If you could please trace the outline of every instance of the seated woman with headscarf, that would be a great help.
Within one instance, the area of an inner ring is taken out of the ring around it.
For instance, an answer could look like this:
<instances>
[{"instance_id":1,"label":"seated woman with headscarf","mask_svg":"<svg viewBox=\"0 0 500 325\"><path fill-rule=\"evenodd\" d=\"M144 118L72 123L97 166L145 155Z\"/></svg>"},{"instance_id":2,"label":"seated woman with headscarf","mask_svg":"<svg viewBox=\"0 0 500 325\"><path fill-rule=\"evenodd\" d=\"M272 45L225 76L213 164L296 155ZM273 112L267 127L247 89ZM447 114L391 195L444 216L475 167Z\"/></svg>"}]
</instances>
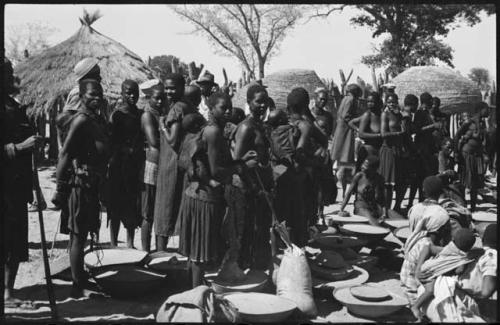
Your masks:
<instances>
[{"instance_id":1,"label":"seated woman with headscarf","mask_svg":"<svg viewBox=\"0 0 500 325\"><path fill-rule=\"evenodd\" d=\"M412 207L409 213L409 225L411 233L404 246L404 261L400 273L400 277L403 288L411 304L413 304L417 297L417 289L420 284L415 273L418 260L424 250L430 250L431 255L435 255L440 252L443 246L449 242L451 234L450 219L447 212L437 204L437 199L442 192L442 184L437 177L432 176L425 179L423 184L424 192L428 199Z\"/></svg>"},{"instance_id":2,"label":"seated woman with headscarf","mask_svg":"<svg viewBox=\"0 0 500 325\"><path fill-rule=\"evenodd\" d=\"M496 314L497 312L496 301L488 300L497 289L497 252L495 248L497 245L497 234L496 223L487 227L482 239L483 250L479 250L473 249L474 252L483 252L479 258L474 258L474 262L467 265L463 273L458 276L441 275L436 278L433 292L434 298L430 303L422 305L422 310L429 319L433 322L479 322L490 321L494 322L497 318ZM417 291L421 293L425 290L421 286ZM492 305L487 303L492 301Z\"/></svg>"},{"instance_id":3,"label":"seated woman with headscarf","mask_svg":"<svg viewBox=\"0 0 500 325\"><path fill-rule=\"evenodd\" d=\"M421 321L422 315L420 311L421 306L433 298L434 294L434 287L437 277L443 275L451 275L463 273L465 265L474 261L468 255L475 242L475 238L471 230L465 229L461 229L454 233L452 241L445 246L435 257L429 258L430 250L424 250L420 256L416 268L416 276L425 288L424 292L420 294L415 302L411 307L412 312L417 319Z\"/></svg>"}]
</instances>

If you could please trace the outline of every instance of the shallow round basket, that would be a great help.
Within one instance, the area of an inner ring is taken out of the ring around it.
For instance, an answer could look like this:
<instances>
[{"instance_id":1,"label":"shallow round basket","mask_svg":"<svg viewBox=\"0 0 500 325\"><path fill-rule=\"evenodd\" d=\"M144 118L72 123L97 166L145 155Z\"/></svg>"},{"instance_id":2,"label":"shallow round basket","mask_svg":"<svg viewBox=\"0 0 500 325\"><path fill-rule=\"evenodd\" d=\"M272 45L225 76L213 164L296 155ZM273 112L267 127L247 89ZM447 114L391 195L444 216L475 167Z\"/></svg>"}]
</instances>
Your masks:
<instances>
[{"instance_id":1,"label":"shallow round basket","mask_svg":"<svg viewBox=\"0 0 500 325\"><path fill-rule=\"evenodd\" d=\"M236 292L258 292L264 289L269 278L269 276L266 272L258 270L247 270L245 279L241 282L235 283L231 283L218 281L217 277L217 273L207 274L205 278L211 285L212 289L219 294L223 293Z\"/></svg>"},{"instance_id":2,"label":"shallow round basket","mask_svg":"<svg viewBox=\"0 0 500 325\"><path fill-rule=\"evenodd\" d=\"M479 212L474 212L472 215L472 220L475 222L482 222L493 223L497 223L497 215L493 213L489 213L481 211Z\"/></svg>"},{"instance_id":3,"label":"shallow round basket","mask_svg":"<svg viewBox=\"0 0 500 325\"><path fill-rule=\"evenodd\" d=\"M238 310L238 312L242 319L247 322L278 322L286 320L294 311L297 307L296 303L290 300L275 295L262 293L231 293L224 295L224 298L231 302Z\"/></svg>"},{"instance_id":4,"label":"shallow round basket","mask_svg":"<svg viewBox=\"0 0 500 325\"><path fill-rule=\"evenodd\" d=\"M367 283L366 284L354 286L349 289L353 297L361 300L368 301L378 302L387 300L391 299L391 295L384 289Z\"/></svg>"},{"instance_id":5,"label":"shallow round basket","mask_svg":"<svg viewBox=\"0 0 500 325\"><path fill-rule=\"evenodd\" d=\"M383 224L388 226L391 229L395 229L407 226L409 226L409 220L405 219L397 219L393 220L389 219L388 220L384 220Z\"/></svg>"},{"instance_id":6,"label":"shallow round basket","mask_svg":"<svg viewBox=\"0 0 500 325\"><path fill-rule=\"evenodd\" d=\"M313 243L322 248L330 249L341 248L350 248L354 249L356 248L360 248L366 245L369 241L353 236L348 236L337 234L332 235L328 234L320 234L315 239Z\"/></svg>"},{"instance_id":7,"label":"shallow round basket","mask_svg":"<svg viewBox=\"0 0 500 325\"><path fill-rule=\"evenodd\" d=\"M148 255L144 262L147 268L164 274L168 273L172 271L181 270L187 270L187 259L188 258L176 253L164 252L155 252Z\"/></svg>"},{"instance_id":8,"label":"shallow round basket","mask_svg":"<svg viewBox=\"0 0 500 325\"><path fill-rule=\"evenodd\" d=\"M337 215L330 215L325 218L328 224L330 221L332 224L336 224L340 225L354 223L368 223L369 219L367 217L356 215L352 215L348 217L345 217Z\"/></svg>"},{"instance_id":9,"label":"shallow round basket","mask_svg":"<svg viewBox=\"0 0 500 325\"><path fill-rule=\"evenodd\" d=\"M319 266L314 263L308 263L311 271L311 275L319 278L331 281L339 281L344 280L350 276L350 274L354 272L354 269L350 266L333 269Z\"/></svg>"},{"instance_id":10,"label":"shallow round basket","mask_svg":"<svg viewBox=\"0 0 500 325\"><path fill-rule=\"evenodd\" d=\"M352 266L354 271L345 279L338 281L330 281L315 277L312 278L312 284L314 289L321 290L329 290L329 291L341 288L354 286L355 285L359 285L367 282L369 277L369 273L364 269L354 265Z\"/></svg>"},{"instance_id":11,"label":"shallow round basket","mask_svg":"<svg viewBox=\"0 0 500 325\"><path fill-rule=\"evenodd\" d=\"M328 215L334 213L339 210L339 206L337 205L331 204L333 205L325 206L323 210L323 214Z\"/></svg>"},{"instance_id":12,"label":"shallow round basket","mask_svg":"<svg viewBox=\"0 0 500 325\"><path fill-rule=\"evenodd\" d=\"M359 258L352 260L347 260L347 262L354 266L360 267L361 268L367 271L370 271L374 269L377 264L378 260L378 257L374 256L366 255L359 255Z\"/></svg>"},{"instance_id":13,"label":"shallow round basket","mask_svg":"<svg viewBox=\"0 0 500 325\"><path fill-rule=\"evenodd\" d=\"M361 224L347 224L340 227L339 230L343 234L356 236L363 237L370 240L375 240L382 239L390 233L389 229L381 227L371 225Z\"/></svg>"},{"instance_id":14,"label":"shallow round basket","mask_svg":"<svg viewBox=\"0 0 500 325\"><path fill-rule=\"evenodd\" d=\"M118 297L125 298L143 296L154 292L161 288L165 281L166 276L139 266L131 264L122 264L120 265L110 265L102 267L93 268L91 271L92 276L96 282L103 290L105 292L114 297Z\"/></svg>"},{"instance_id":15,"label":"shallow round basket","mask_svg":"<svg viewBox=\"0 0 500 325\"><path fill-rule=\"evenodd\" d=\"M408 303L407 299L394 294L390 293L391 297L390 299L378 302L361 300L352 295L350 288L345 287L334 291L333 295L335 299L345 306L351 313L361 317L370 319L377 318L389 315L399 310L407 305ZM384 290L381 286L379 290Z\"/></svg>"},{"instance_id":16,"label":"shallow round basket","mask_svg":"<svg viewBox=\"0 0 500 325\"><path fill-rule=\"evenodd\" d=\"M411 232L409 226L405 226L405 227L398 228L393 231L394 236L395 236L404 243L405 243L411 234Z\"/></svg>"},{"instance_id":17,"label":"shallow round basket","mask_svg":"<svg viewBox=\"0 0 500 325\"><path fill-rule=\"evenodd\" d=\"M111 265L130 264L140 264L144 261L148 254L147 252L142 251L134 249L126 248L105 248L103 249L99 249L88 252L84 257L84 263L86 267L91 268L102 267Z\"/></svg>"}]
</instances>

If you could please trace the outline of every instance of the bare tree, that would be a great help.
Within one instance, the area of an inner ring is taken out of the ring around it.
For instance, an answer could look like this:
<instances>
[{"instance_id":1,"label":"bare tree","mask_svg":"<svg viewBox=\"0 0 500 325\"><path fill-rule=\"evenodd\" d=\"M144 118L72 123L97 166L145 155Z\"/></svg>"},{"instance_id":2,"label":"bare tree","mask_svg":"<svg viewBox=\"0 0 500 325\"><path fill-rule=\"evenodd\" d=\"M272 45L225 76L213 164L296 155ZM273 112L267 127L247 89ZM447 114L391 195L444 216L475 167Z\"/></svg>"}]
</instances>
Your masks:
<instances>
[{"instance_id":1,"label":"bare tree","mask_svg":"<svg viewBox=\"0 0 500 325\"><path fill-rule=\"evenodd\" d=\"M303 6L282 4L278 5L228 4L217 4L215 5L172 5L173 10L184 19L192 23L195 27L194 32L205 35L221 53L236 57L250 74L255 78L255 70L258 69L258 77L263 79L265 72L265 66L269 59L278 51L280 44L288 33L299 21L303 16L304 10Z\"/></svg>"},{"instance_id":2,"label":"bare tree","mask_svg":"<svg viewBox=\"0 0 500 325\"><path fill-rule=\"evenodd\" d=\"M44 22L38 21L31 22L22 24L7 26L5 33L5 44L6 56L11 60L14 65L20 62L30 56L39 53L50 46L49 37L58 30Z\"/></svg>"}]
</instances>

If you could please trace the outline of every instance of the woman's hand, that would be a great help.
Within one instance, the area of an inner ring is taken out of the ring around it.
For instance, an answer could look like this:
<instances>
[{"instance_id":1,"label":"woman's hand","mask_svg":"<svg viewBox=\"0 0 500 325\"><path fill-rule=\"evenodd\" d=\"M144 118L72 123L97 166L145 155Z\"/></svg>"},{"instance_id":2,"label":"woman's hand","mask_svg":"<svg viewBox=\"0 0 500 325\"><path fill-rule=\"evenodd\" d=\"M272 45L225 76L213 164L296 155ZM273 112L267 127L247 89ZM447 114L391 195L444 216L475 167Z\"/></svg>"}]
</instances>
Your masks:
<instances>
[{"instance_id":1,"label":"woman's hand","mask_svg":"<svg viewBox=\"0 0 500 325\"><path fill-rule=\"evenodd\" d=\"M249 168L253 168L257 167L259 163L258 162L256 159L251 159L246 161L245 162L246 166Z\"/></svg>"},{"instance_id":2,"label":"woman's hand","mask_svg":"<svg viewBox=\"0 0 500 325\"><path fill-rule=\"evenodd\" d=\"M243 161L254 160L257 158L257 154L256 151L252 150L250 150L246 152L242 158Z\"/></svg>"}]
</instances>

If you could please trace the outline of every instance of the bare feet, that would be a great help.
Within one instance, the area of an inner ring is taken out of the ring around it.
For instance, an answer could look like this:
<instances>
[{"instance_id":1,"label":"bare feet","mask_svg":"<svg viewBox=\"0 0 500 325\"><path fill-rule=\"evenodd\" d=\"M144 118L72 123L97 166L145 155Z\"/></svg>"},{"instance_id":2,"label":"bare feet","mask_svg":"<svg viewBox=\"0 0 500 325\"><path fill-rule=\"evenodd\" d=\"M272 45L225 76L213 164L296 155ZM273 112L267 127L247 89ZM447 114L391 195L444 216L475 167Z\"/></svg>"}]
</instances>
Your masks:
<instances>
[{"instance_id":1,"label":"bare feet","mask_svg":"<svg viewBox=\"0 0 500 325\"><path fill-rule=\"evenodd\" d=\"M422 314L419 308L414 305L412 306L410 307L412 308L410 308L413 314L417 320L417 322L421 322L422 320Z\"/></svg>"}]
</instances>

